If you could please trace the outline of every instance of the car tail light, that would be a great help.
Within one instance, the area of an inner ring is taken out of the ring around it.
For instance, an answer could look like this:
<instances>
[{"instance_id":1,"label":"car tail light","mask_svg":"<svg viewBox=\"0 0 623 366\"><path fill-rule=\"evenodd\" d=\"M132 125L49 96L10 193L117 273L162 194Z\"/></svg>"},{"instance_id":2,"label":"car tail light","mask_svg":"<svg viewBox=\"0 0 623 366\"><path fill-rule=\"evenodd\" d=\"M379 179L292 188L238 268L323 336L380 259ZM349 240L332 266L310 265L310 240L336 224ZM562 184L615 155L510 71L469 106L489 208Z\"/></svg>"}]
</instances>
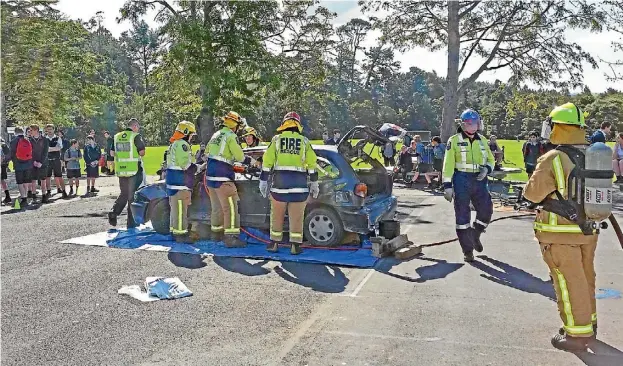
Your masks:
<instances>
[{"instance_id":1,"label":"car tail light","mask_svg":"<svg viewBox=\"0 0 623 366\"><path fill-rule=\"evenodd\" d=\"M368 191L367 185L363 183L360 183L355 186L355 190L354 192L356 196L362 197L362 198L366 196Z\"/></svg>"}]
</instances>

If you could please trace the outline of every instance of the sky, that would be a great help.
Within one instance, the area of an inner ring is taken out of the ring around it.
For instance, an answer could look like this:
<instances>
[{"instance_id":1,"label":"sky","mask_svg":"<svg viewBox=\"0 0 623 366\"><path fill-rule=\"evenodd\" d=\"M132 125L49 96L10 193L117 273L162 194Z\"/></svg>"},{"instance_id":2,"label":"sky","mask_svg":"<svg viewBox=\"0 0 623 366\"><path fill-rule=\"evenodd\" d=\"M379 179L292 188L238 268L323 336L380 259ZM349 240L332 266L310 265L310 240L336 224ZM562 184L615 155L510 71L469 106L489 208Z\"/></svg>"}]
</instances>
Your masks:
<instances>
[{"instance_id":1,"label":"sky","mask_svg":"<svg viewBox=\"0 0 623 366\"><path fill-rule=\"evenodd\" d=\"M104 25L113 35L118 37L122 32L130 28L130 24L126 22L119 24L115 21L119 14L119 9L126 0L60 0L56 7L71 18L87 20L94 16L97 11L102 11L104 15ZM445 51L432 52L419 47L405 52L396 54L396 58L401 64L402 71L406 71L413 66L430 72L434 71L441 76L446 76L447 60ZM568 31L567 36L568 40L578 43L584 50L589 52L597 59L615 60L617 57L609 44L618 37L614 32L607 32L595 34L585 31ZM334 22L338 25L343 24L354 18L366 18L360 11L356 0L351 1L321 1L321 5L338 14ZM594 92L602 92L610 87L615 88L615 83L607 81L604 75L604 71L599 69L592 69L587 63L584 67L584 83ZM507 69L486 72L478 79L482 81L493 81L497 80L506 81L509 77L511 72ZM374 46L379 34L371 33L363 44L364 48ZM478 59L473 59L466 68L465 73L473 72L479 67ZM154 26L153 18L156 14L152 12L144 19ZM621 89L620 84L617 89Z\"/></svg>"}]
</instances>

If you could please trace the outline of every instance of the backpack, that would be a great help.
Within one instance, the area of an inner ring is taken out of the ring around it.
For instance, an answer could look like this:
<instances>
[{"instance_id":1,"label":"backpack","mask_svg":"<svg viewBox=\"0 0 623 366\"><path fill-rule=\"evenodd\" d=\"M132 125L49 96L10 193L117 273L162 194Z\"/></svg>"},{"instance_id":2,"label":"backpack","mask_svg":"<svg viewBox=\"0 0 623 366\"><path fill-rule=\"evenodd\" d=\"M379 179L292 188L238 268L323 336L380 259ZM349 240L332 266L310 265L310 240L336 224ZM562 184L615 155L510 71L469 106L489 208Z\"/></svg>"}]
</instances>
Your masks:
<instances>
[{"instance_id":1,"label":"backpack","mask_svg":"<svg viewBox=\"0 0 623 366\"><path fill-rule=\"evenodd\" d=\"M18 160L25 161L31 160L33 155L33 151L31 142L27 139L23 137L18 140L17 144L16 153L16 157Z\"/></svg>"}]
</instances>

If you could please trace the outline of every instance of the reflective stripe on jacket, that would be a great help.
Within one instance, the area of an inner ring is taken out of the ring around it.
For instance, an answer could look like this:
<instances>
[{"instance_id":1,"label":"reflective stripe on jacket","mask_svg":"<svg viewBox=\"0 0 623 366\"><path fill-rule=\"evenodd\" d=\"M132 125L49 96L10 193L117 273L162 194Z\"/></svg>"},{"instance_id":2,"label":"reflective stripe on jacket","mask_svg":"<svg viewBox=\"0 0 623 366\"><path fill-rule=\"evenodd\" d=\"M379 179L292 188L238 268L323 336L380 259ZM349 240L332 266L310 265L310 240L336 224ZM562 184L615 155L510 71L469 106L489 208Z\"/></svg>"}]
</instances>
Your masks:
<instances>
[{"instance_id":1,"label":"reflective stripe on jacket","mask_svg":"<svg viewBox=\"0 0 623 366\"><path fill-rule=\"evenodd\" d=\"M524 197L532 202L542 202L546 197L557 199L553 191L558 190L563 197L567 198L570 190L576 188L567 186L569 175L575 166L570 159L565 153L558 150L551 150L539 159L534 172L523 192ZM534 224L535 235L540 243L573 244L587 244L596 242L598 235L583 235L579 226L561 216L555 214L541 209L536 216Z\"/></svg>"},{"instance_id":2,"label":"reflective stripe on jacket","mask_svg":"<svg viewBox=\"0 0 623 366\"><path fill-rule=\"evenodd\" d=\"M494 157L488 145L488 141L482 136L477 133L472 141L468 136L461 132L450 137L446 146L446 152L443 165L443 182L447 184L451 183L454 172L459 171L469 173L475 173L479 172L481 166L487 166L491 172L494 166Z\"/></svg>"},{"instance_id":3,"label":"reflective stripe on jacket","mask_svg":"<svg viewBox=\"0 0 623 366\"><path fill-rule=\"evenodd\" d=\"M117 176L122 177L134 176L139 171L140 156L137 148L135 144L135 138L138 134L132 131L123 131L116 134L114 138L115 152L114 160L115 166L115 172Z\"/></svg>"},{"instance_id":4,"label":"reflective stripe on jacket","mask_svg":"<svg viewBox=\"0 0 623 366\"><path fill-rule=\"evenodd\" d=\"M176 190L188 190L193 188L187 186L186 170L192 165L192 153L190 144L187 141L180 139L173 142L168 148L166 166L167 171L165 179L167 189Z\"/></svg>"},{"instance_id":5,"label":"reflective stripe on jacket","mask_svg":"<svg viewBox=\"0 0 623 366\"><path fill-rule=\"evenodd\" d=\"M218 188L223 182L232 181L236 178L233 168L233 164L237 162L249 164L250 158L246 157L241 147L238 142L236 134L227 127L224 127L215 133L210 140L206 149L208 158L206 172L206 180L209 187Z\"/></svg>"},{"instance_id":6,"label":"reflective stripe on jacket","mask_svg":"<svg viewBox=\"0 0 623 366\"><path fill-rule=\"evenodd\" d=\"M318 177L316 166L317 157L309 140L298 133L289 131L285 131L272 139L270 144L263 156L263 168L260 180L267 180L271 170L273 173L273 180L271 190L272 193L280 195L295 195L299 198L306 197L309 191L307 183L309 175L310 181L316 181ZM282 197L284 201L289 199Z\"/></svg>"}]
</instances>

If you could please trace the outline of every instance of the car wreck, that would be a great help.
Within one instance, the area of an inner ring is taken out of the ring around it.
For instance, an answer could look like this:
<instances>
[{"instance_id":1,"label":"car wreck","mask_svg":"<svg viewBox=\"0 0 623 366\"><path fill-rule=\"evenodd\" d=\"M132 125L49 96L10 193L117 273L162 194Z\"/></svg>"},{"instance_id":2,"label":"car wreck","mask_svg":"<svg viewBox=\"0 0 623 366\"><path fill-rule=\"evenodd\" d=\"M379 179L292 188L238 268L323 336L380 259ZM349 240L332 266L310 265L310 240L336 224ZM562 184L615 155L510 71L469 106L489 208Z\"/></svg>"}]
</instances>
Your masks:
<instances>
[{"instance_id":1,"label":"car wreck","mask_svg":"<svg viewBox=\"0 0 623 366\"><path fill-rule=\"evenodd\" d=\"M366 126L359 126L354 128L345 135L337 146L314 145L314 150L318 156L317 167L319 173L320 193L316 200L310 196L306 210L304 225L304 238L309 245L330 247L342 245L348 233L353 233L373 236L380 235L390 238L397 236L400 232L399 223L395 220L397 200L392 194L392 178L381 163L371 156L374 150L384 145L387 141L386 137ZM259 189L259 177L260 169L238 166L235 182L240 196L239 207L242 227L251 227L267 231L270 227L270 204L268 199L261 196ZM143 224L150 221L155 231L162 234L169 234L169 203L164 181L157 182L141 187L135 194L131 209L137 224ZM205 163L196 173L191 205L188 212L189 220L202 237L209 230L210 216L210 202L205 183ZM245 154L259 160L266 149L266 145L245 150Z\"/></svg>"}]
</instances>

